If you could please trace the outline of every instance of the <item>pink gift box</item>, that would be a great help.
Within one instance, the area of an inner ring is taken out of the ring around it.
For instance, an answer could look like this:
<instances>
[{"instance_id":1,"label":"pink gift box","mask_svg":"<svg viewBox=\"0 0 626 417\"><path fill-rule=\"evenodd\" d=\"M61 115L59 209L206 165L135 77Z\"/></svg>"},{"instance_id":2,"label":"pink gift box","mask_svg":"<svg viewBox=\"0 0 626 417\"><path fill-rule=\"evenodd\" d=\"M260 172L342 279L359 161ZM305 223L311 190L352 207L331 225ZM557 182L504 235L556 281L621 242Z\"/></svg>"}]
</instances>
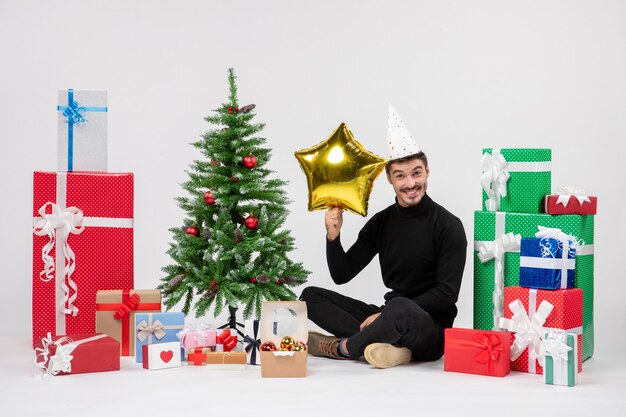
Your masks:
<instances>
[{"instance_id":1,"label":"pink gift box","mask_svg":"<svg viewBox=\"0 0 626 417\"><path fill-rule=\"evenodd\" d=\"M177 335L180 340L181 346L186 349L191 349L216 346L216 341L217 333L216 329L203 325L195 326L186 327L180 332Z\"/></svg>"}]
</instances>

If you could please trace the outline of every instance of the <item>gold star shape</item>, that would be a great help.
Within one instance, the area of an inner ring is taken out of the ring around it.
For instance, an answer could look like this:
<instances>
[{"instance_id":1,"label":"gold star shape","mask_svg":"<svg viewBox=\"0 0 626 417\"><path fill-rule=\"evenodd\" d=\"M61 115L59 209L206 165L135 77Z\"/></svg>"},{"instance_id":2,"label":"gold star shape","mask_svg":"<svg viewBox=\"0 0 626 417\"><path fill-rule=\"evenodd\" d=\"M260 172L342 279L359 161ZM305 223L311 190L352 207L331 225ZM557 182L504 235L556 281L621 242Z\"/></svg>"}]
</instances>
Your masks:
<instances>
[{"instance_id":1,"label":"gold star shape","mask_svg":"<svg viewBox=\"0 0 626 417\"><path fill-rule=\"evenodd\" d=\"M295 152L295 156L306 176L309 193L308 211L326 209L332 207L339 207L363 216L367 216L368 200L375 180L384 168L386 160L365 149L355 138L345 123L341 123L337 129L326 139L315 146Z\"/></svg>"}]
</instances>

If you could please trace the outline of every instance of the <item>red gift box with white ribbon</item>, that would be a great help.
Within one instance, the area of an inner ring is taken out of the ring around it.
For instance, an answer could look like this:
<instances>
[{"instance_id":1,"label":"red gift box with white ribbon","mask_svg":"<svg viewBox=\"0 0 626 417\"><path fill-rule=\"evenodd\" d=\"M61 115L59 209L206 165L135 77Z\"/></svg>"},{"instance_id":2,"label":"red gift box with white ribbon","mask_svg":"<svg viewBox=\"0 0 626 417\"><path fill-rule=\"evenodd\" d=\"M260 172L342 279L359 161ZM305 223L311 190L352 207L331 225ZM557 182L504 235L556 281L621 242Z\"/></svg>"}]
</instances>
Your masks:
<instances>
[{"instance_id":1,"label":"red gift box with white ribbon","mask_svg":"<svg viewBox=\"0 0 626 417\"><path fill-rule=\"evenodd\" d=\"M582 372L582 356L583 290L578 288L558 290L540 290L513 286L504 288L504 318L500 319L500 328L515 332L511 349L511 370L530 373L543 374L541 342L545 337L546 332L553 328L576 334L578 338L578 372Z\"/></svg>"},{"instance_id":2,"label":"red gift box with white ribbon","mask_svg":"<svg viewBox=\"0 0 626 417\"><path fill-rule=\"evenodd\" d=\"M45 337L39 338L36 343L35 354L36 352L35 366L42 371L45 376L65 375L120 370L119 342L104 333L63 336L59 335L53 337L49 332Z\"/></svg>"},{"instance_id":3,"label":"red gift box with white ribbon","mask_svg":"<svg viewBox=\"0 0 626 417\"><path fill-rule=\"evenodd\" d=\"M33 235L33 267L32 306L33 348L36 340L49 332L53 334L78 334L95 333L95 298L97 290L122 289L132 289L134 285L133 270L133 173L59 172L34 172L33 213L34 220Z\"/></svg>"},{"instance_id":4,"label":"red gift box with white ribbon","mask_svg":"<svg viewBox=\"0 0 626 417\"><path fill-rule=\"evenodd\" d=\"M583 191L570 187L563 187L554 195L546 195L543 203L544 212L553 215L568 214L595 215L597 212L597 196L588 196Z\"/></svg>"}]
</instances>

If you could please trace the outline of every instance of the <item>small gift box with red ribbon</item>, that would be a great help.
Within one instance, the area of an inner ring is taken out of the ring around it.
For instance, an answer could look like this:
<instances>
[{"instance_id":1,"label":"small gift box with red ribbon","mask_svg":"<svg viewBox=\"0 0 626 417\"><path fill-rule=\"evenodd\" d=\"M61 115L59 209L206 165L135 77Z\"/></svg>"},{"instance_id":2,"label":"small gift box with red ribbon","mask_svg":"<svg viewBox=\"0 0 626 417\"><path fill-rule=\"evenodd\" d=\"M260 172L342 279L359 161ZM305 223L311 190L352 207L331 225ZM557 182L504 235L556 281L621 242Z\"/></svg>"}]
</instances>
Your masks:
<instances>
[{"instance_id":1,"label":"small gift box with red ribbon","mask_svg":"<svg viewBox=\"0 0 626 417\"><path fill-rule=\"evenodd\" d=\"M152 370L156 370L180 367L181 365L181 351L179 342L177 341L142 346L142 363L144 369Z\"/></svg>"},{"instance_id":2,"label":"small gift box with red ribbon","mask_svg":"<svg viewBox=\"0 0 626 417\"><path fill-rule=\"evenodd\" d=\"M238 341L238 334L236 329L218 329L216 339L216 352L228 352L236 350Z\"/></svg>"},{"instance_id":3,"label":"small gift box with red ribbon","mask_svg":"<svg viewBox=\"0 0 626 417\"><path fill-rule=\"evenodd\" d=\"M551 291L532 289L513 286L504 288L504 301L505 307L504 318L500 319L499 327L514 332L514 338L511 348L511 370L530 373L543 374L541 341L545 338L545 333L551 329L556 329L577 335L577 366L578 372L582 372L582 325L583 291L577 288Z\"/></svg>"},{"instance_id":4,"label":"small gift box with red ribbon","mask_svg":"<svg viewBox=\"0 0 626 417\"><path fill-rule=\"evenodd\" d=\"M187 349L187 362L189 366L208 366L209 368L223 370L244 370L246 363L246 352L236 352L232 351L228 352L215 352L214 347L197 347L199 348Z\"/></svg>"},{"instance_id":5,"label":"small gift box with red ribbon","mask_svg":"<svg viewBox=\"0 0 626 417\"><path fill-rule=\"evenodd\" d=\"M58 91L58 103L57 107L58 121L58 171L107 171L107 90L80 90L68 89Z\"/></svg>"},{"instance_id":6,"label":"small gift box with red ribbon","mask_svg":"<svg viewBox=\"0 0 626 417\"><path fill-rule=\"evenodd\" d=\"M202 366L206 365L207 358L207 354L215 351L215 346L210 347L199 347L188 349L186 349L186 359L188 366Z\"/></svg>"},{"instance_id":7,"label":"small gift box with red ribbon","mask_svg":"<svg viewBox=\"0 0 626 417\"><path fill-rule=\"evenodd\" d=\"M37 339L48 334L87 334L96 332L95 315L95 299L97 290L129 289L134 287L133 270L133 173L57 172L35 172L33 178L33 253L32 308L33 348Z\"/></svg>"},{"instance_id":8,"label":"small gift box with red ribbon","mask_svg":"<svg viewBox=\"0 0 626 417\"><path fill-rule=\"evenodd\" d=\"M512 337L512 333L508 332L489 331L472 329L448 328L445 331L444 358L444 371L502 377L510 374L510 349Z\"/></svg>"},{"instance_id":9,"label":"small gift box with red ribbon","mask_svg":"<svg viewBox=\"0 0 626 417\"><path fill-rule=\"evenodd\" d=\"M163 312L159 313L137 313L135 316L135 348L136 361L142 364L143 351L142 346L148 344L153 344L177 341L177 334L183 329L184 325L185 315L181 312Z\"/></svg>"},{"instance_id":10,"label":"small gift box with red ribbon","mask_svg":"<svg viewBox=\"0 0 626 417\"><path fill-rule=\"evenodd\" d=\"M160 290L107 290L105 291L98 291L96 297L96 327L98 332L106 333L120 342L120 352L121 356L135 356L135 312L161 312L161 294Z\"/></svg>"},{"instance_id":11,"label":"small gift box with red ribbon","mask_svg":"<svg viewBox=\"0 0 626 417\"><path fill-rule=\"evenodd\" d=\"M211 347L215 348L216 344L217 330L213 327L209 325L201 323L202 324L187 325L182 331L178 332L177 337L179 338L181 345L184 349L190 349L206 347Z\"/></svg>"},{"instance_id":12,"label":"small gift box with red ribbon","mask_svg":"<svg viewBox=\"0 0 626 417\"><path fill-rule=\"evenodd\" d=\"M286 338L292 343L296 341L306 343L308 339L306 302L300 301L264 301L262 307L260 325L260 338L262 345L266 344L274 346L274 350L261 350L261 377L307 377L307 350L276 350Z\"/></svg>"},{"instance_id":13,"label":"small gift box with red ribbon","mask_svg":"<svg viewBox=\"0 0 626 417\"><path fill-rule=\"evenodd\" d=\"M49 376L111 371L120 370L119 342L109 336L101 334L87 334L64 336L58 335L54 337L50 334L37 340L35 351L36 353L35 366L42 371L44 375Z\"/></svg>"},{"instance_id":14,"label":"small gift box with red ribbon","mask_svg":"<svg viewBox=\"0 0 626 417\"><path fill-rule=\"evenodd\" d=\"M563 187L554 195L546 195L543 203L544 212L553 215L573 214L588 215L595 215L597 212L597 196L588 196L583 191L570 187Z\"/></svg>"}]
</instances>

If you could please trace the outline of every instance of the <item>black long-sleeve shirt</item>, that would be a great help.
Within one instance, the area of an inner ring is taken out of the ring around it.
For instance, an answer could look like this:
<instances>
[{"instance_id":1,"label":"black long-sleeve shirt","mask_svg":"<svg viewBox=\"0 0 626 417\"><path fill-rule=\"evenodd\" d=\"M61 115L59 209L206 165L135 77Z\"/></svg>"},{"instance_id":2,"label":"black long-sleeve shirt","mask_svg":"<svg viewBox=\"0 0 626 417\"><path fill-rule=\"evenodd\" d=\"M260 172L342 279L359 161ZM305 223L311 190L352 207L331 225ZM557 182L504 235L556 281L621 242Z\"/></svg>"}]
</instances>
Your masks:
<instances>
[{"instance_id":1,"label":"black long-sleeve shirt","mask_svg":"<svg viewBox=\"0 0 626 417\"><path fill-rule=\"evenodd\" d=\"M458 298L466 257L467 242L462 222L455 216L432 200L427 194L416 206L402 207L396 203L377 213L362 228L355 243L345 252L338 237L333 241L327 241L327 261L332 279L337 284L347 283L354 277L378 254L384 285L391 290L384 297L386 302L399 296L411 299L431 315L434 320L443 327L451 327L457 314L456 302Z\"/></svg>"}]
</instances>

